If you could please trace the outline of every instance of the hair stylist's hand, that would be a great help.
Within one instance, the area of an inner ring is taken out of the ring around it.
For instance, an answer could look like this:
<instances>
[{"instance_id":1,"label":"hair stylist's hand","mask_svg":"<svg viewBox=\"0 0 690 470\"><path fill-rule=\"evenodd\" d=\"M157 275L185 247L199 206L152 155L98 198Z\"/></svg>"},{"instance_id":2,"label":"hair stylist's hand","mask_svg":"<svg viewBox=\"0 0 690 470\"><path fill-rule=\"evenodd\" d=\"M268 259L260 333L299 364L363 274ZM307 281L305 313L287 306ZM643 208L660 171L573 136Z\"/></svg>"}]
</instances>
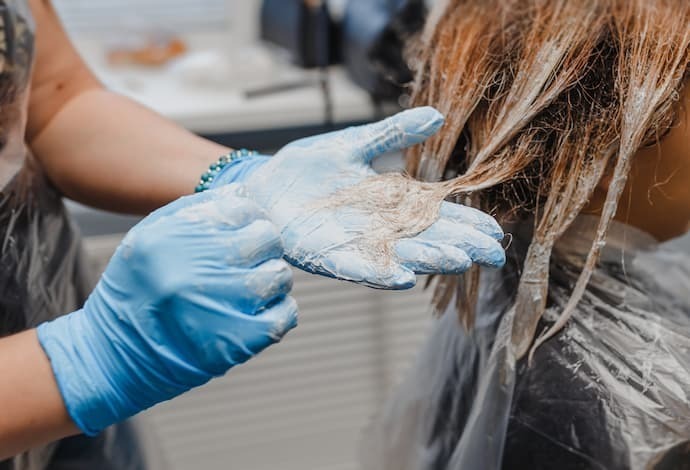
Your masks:
<instances>
[{"instance_id":1,"label":"hair stylist's hand","mask_svg":"<svg viewBox=\"0 0 690 470\"><path fill-rule=\"evenodd\" d=\"M106 427L223 374L232 367L246 361L283 337L297 322L297 305L289 295L292 282L290 267L282 260L283 250L278 232L257 205L245 197L243 188L231 184L220 189L181 199L155 212L130 231L114 255L99 283L82 310L38 327L39 339L50 360L68 411L77 425L88 434L95 434Z\"/></svg>"},{"instance_id":2,"label":"hair stylist's hand","mask_svg":"<svg viewBox=\"0 0 690 470\"><path fill-rule=\"evenodd\" d=\"M492 217L477 210L448 202L442 202L438 217L432 225L416 229L417 225L413 217L423 212L429 214L434 210L417 203L431 200L423 196L415 201L414 194L423 191L423 183L410 180L399 188L389 180L378 180L370 164L375 157L421 143L437 132L444 122L443 116L433 108L423 107L406 111L380 122L300 140L286 146L270 159L258 158L240 170L232 169L219 176L216 185L240 179L246 184L251 198L257 201L268 213L272 221L280 228L287 259L293 264L307 271L380 288L402 289L411 287L416 283L415 274L458 274L468 270L473 263L489 266L503 266L506 254L499 242L503 237L503 231ZM364 194L360 201L346 200L332 205L334 198ZM405 210L395 213L395 205L407 206ZM386 249L380 249L379 241L386 245ZM400 225L392 230L390 222Z\"/></svg>"}]
</instances>

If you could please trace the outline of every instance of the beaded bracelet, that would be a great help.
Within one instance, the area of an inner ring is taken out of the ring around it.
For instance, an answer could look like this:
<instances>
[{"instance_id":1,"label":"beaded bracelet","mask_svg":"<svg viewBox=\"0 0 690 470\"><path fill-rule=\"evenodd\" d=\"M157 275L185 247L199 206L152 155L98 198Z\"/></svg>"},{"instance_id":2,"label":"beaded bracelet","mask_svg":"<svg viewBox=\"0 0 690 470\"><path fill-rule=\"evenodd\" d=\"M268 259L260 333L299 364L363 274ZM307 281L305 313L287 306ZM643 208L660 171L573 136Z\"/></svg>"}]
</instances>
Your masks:
<instances>
[{"instance_id":1,"label":"beaded bracelet","mask_svg":"<svg viewBox=\"0 0 690 470\"><path fill-rule=\"evenodd\" d=\"M219 158L219 160L209 166L209 170L202 175L198 185L195 189L196 194L202 192L211 188L211 186L214 180L222 170L228 166L237 162L241 159L245 157L257 155L258 152L245 149L238 150L235 150Z\"/></svg>"}]
</instances>

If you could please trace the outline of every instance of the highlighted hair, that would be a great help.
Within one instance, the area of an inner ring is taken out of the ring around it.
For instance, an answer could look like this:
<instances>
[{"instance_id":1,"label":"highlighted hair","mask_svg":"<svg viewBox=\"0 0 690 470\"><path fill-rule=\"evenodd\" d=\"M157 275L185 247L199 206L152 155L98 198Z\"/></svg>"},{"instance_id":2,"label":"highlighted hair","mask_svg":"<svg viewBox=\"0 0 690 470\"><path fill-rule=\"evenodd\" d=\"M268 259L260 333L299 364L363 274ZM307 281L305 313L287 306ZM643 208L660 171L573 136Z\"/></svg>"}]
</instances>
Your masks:
<instances>
[{"instance_id":1,"label":"highlighted hair","mask_svg":"<svg viewBox=\"0 0 690 470\"><path fill-rule=\"evenodd\" d=\"M416 75L413 87L412 105L433 105L446 116L447 124L438 135L408 152L408 172L422 181L444 181L445 194L496 214L501 222L534 216L535 223L533 236L524 263L514 307L513 343L519 359L562 329L586 290L627 181L633 155L646 144L655 142L672 126L676 101L690 65L690 2L684 0L449 0L438 3L411 54ZM592 197L604 173L613 174L596 235L575 287L556 324L535 339L537 325L546 308L552 248ZM468 327L473 324L478 278L477 270L463 277L445 277L437 279L435 305L442 312L454 298L462 321Z\"/></svg>"}]
</instances>

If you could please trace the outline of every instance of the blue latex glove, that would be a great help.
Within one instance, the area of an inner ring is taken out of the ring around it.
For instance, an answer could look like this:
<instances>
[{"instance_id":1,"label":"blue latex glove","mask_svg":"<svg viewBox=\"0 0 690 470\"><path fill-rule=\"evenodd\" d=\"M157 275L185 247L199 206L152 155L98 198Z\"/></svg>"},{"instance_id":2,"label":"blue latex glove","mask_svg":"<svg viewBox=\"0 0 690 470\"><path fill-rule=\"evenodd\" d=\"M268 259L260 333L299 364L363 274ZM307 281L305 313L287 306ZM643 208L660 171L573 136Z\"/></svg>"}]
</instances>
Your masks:
<instances>
[{"instance_id":1,"label":"blue latex glove","mask_svg":"<svg viewBox=\"0 0 690 470\"><path fill-rule=\"evenodd\" d=\"M232 367L246 361L278 340L298 322L296 302L288 296L292 283L290 267L282 259L283 251L278 231L256 204L245 197L245 189L233 184L220 189L181 199L153 213L127 234L82 310L39 326L38 338L49 358L69 414L81 430L90 435L162 401L167 400L223 374Z\"/></svg>"},{"instance_id":2,"label":"blue latex glove","mask_svg":"<svg viewBox=\"0 0 690 470\"><path fill-rule=\"evenodd\" d=\"M502 230L493 218L477 210L447 202L442 202L438 220L420 233L390 241L394 246L392 259L380 263L380 253L363 241L379 220L387 201L373 201L366 207L344 204L329 207L327 203L333 197L361 190L361 184L377 176L370 164L375 157L421 143L439 130L445 119L434 108L422 107L403 112L381 122L300 140L285 146L273 158L255 157L220 174L213 184L222 185L240 178L247 186L251 197L268 212L271 220L280 228L288 262L306 271L359 283L378 288L405 289L416 285L416 274L459 274L469 269L473 262L482 265L500 267L505 263L505 253L499 242L503 237ZM390 182L372 182L367 190L388 191ZM410 190L421 187L422 183L410 181Z\"/></svg>"}]
</instances>

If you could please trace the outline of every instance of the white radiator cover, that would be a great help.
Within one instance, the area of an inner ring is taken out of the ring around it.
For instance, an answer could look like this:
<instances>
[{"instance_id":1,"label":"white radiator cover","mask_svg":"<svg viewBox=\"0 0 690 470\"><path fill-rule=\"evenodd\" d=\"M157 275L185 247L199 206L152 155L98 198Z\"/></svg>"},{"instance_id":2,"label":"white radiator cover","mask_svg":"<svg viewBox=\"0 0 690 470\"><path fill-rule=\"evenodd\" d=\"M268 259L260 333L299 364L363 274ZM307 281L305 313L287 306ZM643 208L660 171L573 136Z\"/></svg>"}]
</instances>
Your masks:
<instances>
[{"instance_id":1,"label":"white radiator cover","mask_svg":"<svg viewBox=\"0 0 690 470\"><path fill-rule=\"evenodd\" d=\"M357 468L357 447L364 428L416 354L431 324L428 293L419 288L405 292L383 292L296 272L294 294L300 305L300 326L288 335L285 340L244 365L231 370L228 375L171 402L160 405L147 414L160 441L165 468L173 470L270 470L353 470ZM119 240L118 235L87 239L87 248L99 268L103 267Z\"/></svg>"}]
</instances>

